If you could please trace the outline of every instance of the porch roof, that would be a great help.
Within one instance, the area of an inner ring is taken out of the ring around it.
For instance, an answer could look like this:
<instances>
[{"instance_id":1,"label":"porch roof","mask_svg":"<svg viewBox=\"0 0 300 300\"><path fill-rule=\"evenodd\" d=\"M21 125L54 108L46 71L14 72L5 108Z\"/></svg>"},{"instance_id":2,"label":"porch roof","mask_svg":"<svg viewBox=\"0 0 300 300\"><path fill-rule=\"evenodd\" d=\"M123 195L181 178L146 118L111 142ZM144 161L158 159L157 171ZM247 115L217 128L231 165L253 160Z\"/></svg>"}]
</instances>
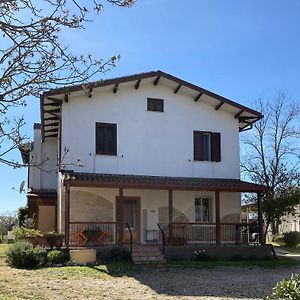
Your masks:
<instances>
[{"instance_id":1,"label":"porch roof","mask_svg":"<svg viewBox=\"0 0 300 300\"><path fill-rule=\"evenodd\" d=\"M269 187L235 179L211 178L201 178L179 177L155 176L138 175L116 174L86 173L67 171L61 171L64 176L64 185L83 187L107 187L118 188L155 189L193 190L240 192L267 192Z\"/></svg>"},{"instance_id":2,"label":"porch roof","mask_svg":"<svg viewBox=\"0 0 300 300\"><path fill-rule=\"evenodd\" d=\"M36 198L34 197L43 198L57 198L57 191L54 189L41 189L29 188L27 193L27 197L29 197Z\"/></svg>"}]
</instances>

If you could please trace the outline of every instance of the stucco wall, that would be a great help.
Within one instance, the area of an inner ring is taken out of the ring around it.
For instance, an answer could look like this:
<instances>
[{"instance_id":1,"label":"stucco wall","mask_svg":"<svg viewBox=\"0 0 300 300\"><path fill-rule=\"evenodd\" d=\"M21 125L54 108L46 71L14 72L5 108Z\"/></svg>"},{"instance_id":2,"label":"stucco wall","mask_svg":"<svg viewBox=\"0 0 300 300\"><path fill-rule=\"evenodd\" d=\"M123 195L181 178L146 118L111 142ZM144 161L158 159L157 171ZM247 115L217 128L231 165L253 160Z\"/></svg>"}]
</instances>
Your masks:
<instances>
[{"instance_id":1,"label":"stucco wall","mask_svg":"<svg viewBox=\"0 0 300 300\"><path fill-rule=\"evenodd\" d=\"M118 194L118 189L98 188L81 188L71 187L70 200L71 206L70 217L70 221L86 222L107 221L115 221L116 201ZM157 229L157 223L168 223L168 191L160 190L132 189L124 189L124 196L140 197L141 201L140 220L141 218L141 240L143 240L143 231L146 229L150 230ZM215 222L215 212L214 193L202 191L174 191L173 198L173 206L174 222L195 222L195 197L203 196L211 198L211 222ZM221 222L223 217L233 214L240 216L240 198L239 193L220 193L220 206ZM59 223L61 230L64 230L64 193L62 190L61 198L58 205L61 205ZM239 221L228 218L225 222L237 222Z\"/></svg>"},{"instance_id":2,"label":"stucco wall","mask_svg":"<svg viewBox=\"0 0 300 300\"><path fill-rule=\"evenodd\" d=\"M57 155L58 147L57 138L48 138L41 144L41 129L34 129L34 137L33 148L30 154L30 158L32 166L30 166L29 177L29 187L37 189L57 189ZM37 165L38 167L33 166Z\"/></svg>"},{"instance_id":3,"label":"stucco wall","mask_svg":"<svg viewBox=\"0 0 300 300\"><path fill-rule=\"evenodd\" d=\"M80 158L85 167L78 167L74 166L74 170L82 172L152 175L195 177L239 178L239 137L238 122L232 114L221 109L216 111L213 106L207 104L202 101L194 102L190 96L180 91L174 95L174 90L164 85L153 86L152 81L148 83L144 79L138 91L132 87L120 86L116 94L112 93L111 87L93 90L93 97L89 98L81 92L70 95L68 103L63 103L62 112L62 150L65 146L70 150L66 162L73 162ZM221 132L221 162L199 162L193 161L193 130ZM118 156L95 155L95 122L117 123L118 141ZM164 98L164 112L150 112L146 109L147 97Z\"/></svg>"}]
</instances>

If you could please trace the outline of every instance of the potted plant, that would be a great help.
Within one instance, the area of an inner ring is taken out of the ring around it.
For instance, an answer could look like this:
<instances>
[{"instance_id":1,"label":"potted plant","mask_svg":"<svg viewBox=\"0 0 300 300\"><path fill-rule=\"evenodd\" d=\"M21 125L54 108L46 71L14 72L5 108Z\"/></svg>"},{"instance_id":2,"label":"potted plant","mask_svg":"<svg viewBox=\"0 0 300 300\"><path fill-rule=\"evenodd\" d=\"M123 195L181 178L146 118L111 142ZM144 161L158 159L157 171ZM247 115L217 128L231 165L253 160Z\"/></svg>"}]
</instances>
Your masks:
<instances>
[{"instance_id":1,"label":"potted plant","mask_svg":"<svg viewBox=\"0 0 300 300\"><path fill-rule=\"evenodd\" d=\"M47 243L50 248L53 249L54 247L58 249L60 249L62 247L63 243L64 235L63 233L59 233L54 231L50 231L52 232L44 233L43 236Z\"/></svg>"},{"instance_id":2,"label":"potted plant","mask_svg":"<svg viewBox=\"0 0 300 300\"><path fill-rule=\"evenodd\" d=\"M13 234L15 239L18 240L24 240L28 241L34 245L35 246L39 245L41 246L45 246L45 241L43 237L43 233L40 231L35 229L22 227L20 227L15 229Z\"/></svg>"}]
</instances>

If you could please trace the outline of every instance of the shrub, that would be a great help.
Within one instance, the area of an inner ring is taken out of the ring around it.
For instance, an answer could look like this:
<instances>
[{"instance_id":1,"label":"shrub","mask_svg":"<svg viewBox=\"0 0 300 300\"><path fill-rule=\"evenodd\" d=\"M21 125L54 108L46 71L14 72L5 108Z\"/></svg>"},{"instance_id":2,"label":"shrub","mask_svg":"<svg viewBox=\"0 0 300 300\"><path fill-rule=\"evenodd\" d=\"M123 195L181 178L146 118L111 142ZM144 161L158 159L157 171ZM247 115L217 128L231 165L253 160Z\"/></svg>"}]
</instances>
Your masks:
<instances>
[{"instance_id":1,"label":"shrub","mask_svg":"<svg viewBox=\"0 0 300 300\"><path fill-rule=\"evenodd\" d=\"M271 295L264 298L265 300L272 299L283 299L296 300L300 299L300 274L296 274L291 276L291 279L284 279L276 284Z\"/></svg>"},{"instance_id":2,"label":"shrub","mask_svg":"<svg viewBox=\"0 0 300 300\"><path fill-rule=\"evenodd\" d=\"M18 241L11 245L8 249L6 253L7 258L5 259L10 266L18 268L34 268L42 266L46 263L46 259L47 255L46 250L38 246L34 248L32 244L26 241Z\"/></svg>"},{"instance_id":3,"label":"shrub","mask_svg":"<svg viewBox=\"0 0 300 300\"><path fill-rule=\"evenodd\" d=\"M232 256L227 260L232 261L242 261L243 259L244 258L240 255L236 254Z\"/></svg>"},{"instance_id":4,"label":"shrub","mask_svg":"<svg viewBox=\"0 0 300 300\"><path fill-rule=\"evenodd\" d=\"M16 240L25 239L23 238L30 237L42 237L43 235L41 231L33 229L22 227L21 227L14 230L14 236Z\"/></svg>"},{"instance_id":5,"label":"shrub","mask_svg":"<svg viewBox=\"0 0 300 300\"><path fill-rule=\"evenodd\" d=\"M59 249L61 248L63 240L64 234L53 231L52 232L44 233L43 235L45 239L49 245L52 250L54 246Z\"/></svg>"},{"instance_id":6,"label":"shrub","mask_svg":"<svg viewBox=\"0 0 300 300\"><path fill-rule=\"evenodd\" d=\"M195 260L200 261L205 261L212 260L212 257L208 254L206 250L197 250L199 251L194 251L195 259Z\"/></svg>"},{"instance_id":7,"label":"shrub","mask_svg":"<svg viewBox=\"0 0 300 300\"><path fill-rule=\"evenodd\" d=\"M289 247L296 247L300 242L300 232L294 231L290 231L292 232L283 233L283 240L285 244Z\"/></svg>"},{"instance_id":8,"label":"shrub","mask_svg":"<svg viewBox=\"0 0 300 300\"><path fill-rule=\"evenodd\" d=\"M277 234L279 235L275 235L272 240L274 240L272 241L280 244L284 243L284 238L282 234Z\"/></svg>"},{"instance_id":9,"label":"shrub","mask_svg":"<svg viewBox=\"0 0 300 300\"><path fill-rule=\"evenodd\" d=\"M116 247L111 249L108 256L108 260L113 261L130 261L131 259L131 255L128 249L123 247Z\"/></svg>"},{"instance_id":10,"label":"shrub","mask_svg":"<svg viewBox=\"0 0 300 300\"><path fill-rule=\"evenodd\" d=\"M69 254L66 252L58 250L53 250L49 252L48 251L47 257L48 261L52 264L62 264L68 261L69 259Z\"/></svg>"}]
</instances>

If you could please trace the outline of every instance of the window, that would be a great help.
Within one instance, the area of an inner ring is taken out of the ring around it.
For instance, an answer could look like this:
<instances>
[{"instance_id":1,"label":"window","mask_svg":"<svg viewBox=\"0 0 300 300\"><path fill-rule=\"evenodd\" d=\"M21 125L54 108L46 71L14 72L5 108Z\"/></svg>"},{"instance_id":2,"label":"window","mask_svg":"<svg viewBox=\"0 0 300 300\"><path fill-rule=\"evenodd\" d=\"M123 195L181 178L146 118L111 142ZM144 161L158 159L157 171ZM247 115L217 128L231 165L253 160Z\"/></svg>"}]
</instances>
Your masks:
<instances>
[{"instance_id":1,"label":"window","mask_svg":"<svg viewBox=\"0 0 300 300\"><path fill-rule=\"evenodd\" d=\"M196 197L195 200L195 221L198 222L209 222L210 220L210 209L211 211L210 204L210 199L206 197Z\"/></svg>"},{"instance_id":2,"label":"window","mask_svg":"<svg viewBox=\"0 0 300 300\"><path fill-rule=\"evenodd\" d=\"M104 123L96 123L96 154L109 155L117 155L117 126L116 124Z\"/></svg>"},{"instance_id":3,"label":"window","mask_svg":"<svg viewBox=\"0 0 300 300\"><path fill-rule=\"evenodd\" d=\"M136 227L136 218L137 204L136 200L133 200L129 199L124 201L125 219L130 228L133 229ZM127 228L126 224L125 223L125 228Z\"/></svg>"},{"instance_id":4,"label":"window","mask_svg":"<svg viewBox=\"0 0 300 300\"><path fill-rule=\"evenodd\" d=\"M221 138L220 133L216 133L199 131L195 131L193 132L194 136L194 160L197 161L213 161L217 162L221 161Z\"/></svg>"},{"instance_id":5,"label":"window","mask_svg":"<svg viewBox=\"0 0 300 300\"><path fill-rule=\"evenodd\" d=\"M163 99L153 98L147 98L147 110L150 111L163 112L164 110L164 101Z\"/></svg>"}]
</instances>

